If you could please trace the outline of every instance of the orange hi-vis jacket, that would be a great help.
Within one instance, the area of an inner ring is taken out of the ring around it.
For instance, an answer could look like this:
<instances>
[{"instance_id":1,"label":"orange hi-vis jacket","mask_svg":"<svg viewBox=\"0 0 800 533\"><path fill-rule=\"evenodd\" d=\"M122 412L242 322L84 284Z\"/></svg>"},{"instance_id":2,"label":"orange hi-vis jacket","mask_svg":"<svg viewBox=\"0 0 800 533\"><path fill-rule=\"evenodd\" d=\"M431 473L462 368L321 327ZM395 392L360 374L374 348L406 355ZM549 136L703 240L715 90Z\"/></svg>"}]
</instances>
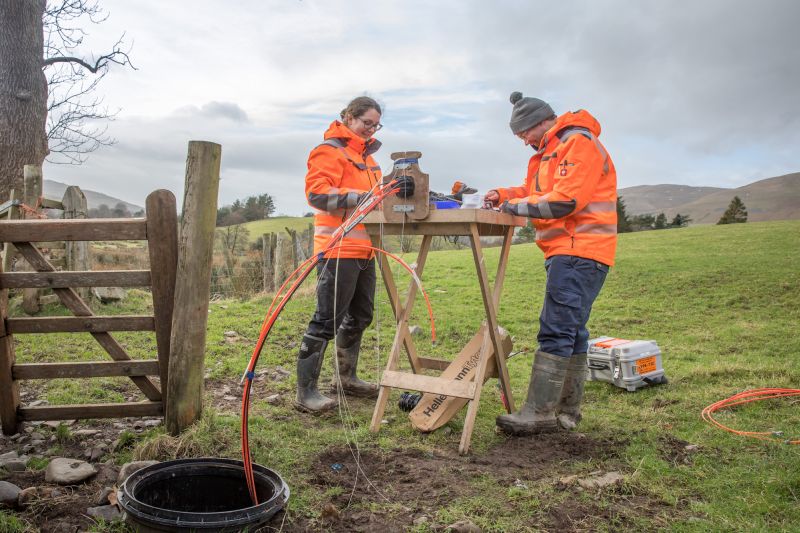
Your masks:
<instances>
[{"instance_id":1,"label":"orange hi-vis jacket","mask_svg":"<svg viewBox=\"0 0 800 533\"><path fill-rule=\"evenodd\" d=\"M617 239L616 190L616 172L610 157L598 139L601 129L597 120L588 111L580 110L561 115L554 126L546 132L535 155L530 159L526 181L522 186L497 189L504 210L520 216L530 216L536 229L536 242L547 258L556 255L571 255L595 260L610 266L614 264Z\"/></svg>"},{"instance_id":2,"label":"orange hi-vis jacket","mask_svg":"<svg viewBox=\"0 0 800 533\"><path fill-rule=\"evenodd\" d=\"M314 219L315 226L314 253L318 254L327 246L333 233L353 211L357 204L360 195L369 191L381 178L380 168L371 156L382 144L375 139L364 140L338 120L332 123L324 135L325 141L311 151L308 160L308 172L305 179L305 192L309 204L317 210ZM371 241L363 224L358 224L341 241L340 245L371 245ZM338 249L327 253L325 257L342 258L373 258L373 251L366 249Z\"/></svg>"}]
</instances>

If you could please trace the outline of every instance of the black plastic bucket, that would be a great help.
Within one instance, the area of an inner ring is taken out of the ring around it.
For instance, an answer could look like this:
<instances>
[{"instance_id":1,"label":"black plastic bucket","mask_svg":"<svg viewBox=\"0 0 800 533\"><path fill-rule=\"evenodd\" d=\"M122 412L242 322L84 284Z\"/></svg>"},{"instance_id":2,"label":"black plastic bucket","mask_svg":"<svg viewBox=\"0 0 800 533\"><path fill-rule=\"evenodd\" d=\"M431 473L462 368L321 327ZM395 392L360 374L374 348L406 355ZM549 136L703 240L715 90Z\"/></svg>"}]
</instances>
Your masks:
<instances>
[{"instance_id":1,"label":"black plastic bucket","mask_svg":"<svg viewBox=\"0 0 800 533\"><path fill-rule=\"evenodd\" d=\"M288 486L276 472L259 465L253 465L259 505L253 506L246 483L242 461L216 458L199 458L178 460L160 463L141 469L127 478L118 492L118 500L126 515L126 521L140 532L207 530L230 532L254 529L266 522L287 503L290 492Z\"/></svg>"}]
</instances>

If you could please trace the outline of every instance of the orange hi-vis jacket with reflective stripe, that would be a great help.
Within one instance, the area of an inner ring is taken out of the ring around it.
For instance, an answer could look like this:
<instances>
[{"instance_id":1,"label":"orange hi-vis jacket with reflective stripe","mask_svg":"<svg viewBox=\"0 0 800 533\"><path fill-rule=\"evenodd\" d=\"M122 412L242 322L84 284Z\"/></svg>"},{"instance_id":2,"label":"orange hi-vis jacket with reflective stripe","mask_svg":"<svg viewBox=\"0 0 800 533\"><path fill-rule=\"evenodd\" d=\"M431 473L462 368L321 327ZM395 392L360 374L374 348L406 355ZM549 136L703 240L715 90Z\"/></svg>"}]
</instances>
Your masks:
<instances>
[{"instance_id":1,"label":"orange hi-vis jacket with reflective stripe","mask_svg":"<svg viewBox=\"0 0 800 533\"><path fill-rule=\"evenodd\" d=\"M318 254L327 246L333 233L353 211L357 204L360 195L369 191L381 178L380 168L371 156L382 144L375 139L364 140L339 121L334 121L324 135L325 141L311 151L307 162L308 170L305 180L305 192L309 204L317 210L314 219L315 226L314 253ZM371 246L371 241L363 224L358 224L341 241L340 245L364 245ZM325 257L342 258L371 258L375 254L369 249L348 249L344 248L327 253Z\"/></svg>"},{"instance_id":2,"label":"orange hi-vis jacket with reflective stripe","mask_svg":"<svg viewBox=\"0 0 800 533\"><path fill-rule=\"evenodd\" d=\"M536 243L544 252L546 258L556 255L571 255L595 260L610 266L614 264L617 239L616 190L616 172L610 157L598 139L601 129L597 120L585 110L561 114L554 126L546 132L536 153L529 161L528 172L524 186L497 189L504 210L520 216L530 216L536 229Z\"/></svg>"}]
</instances>

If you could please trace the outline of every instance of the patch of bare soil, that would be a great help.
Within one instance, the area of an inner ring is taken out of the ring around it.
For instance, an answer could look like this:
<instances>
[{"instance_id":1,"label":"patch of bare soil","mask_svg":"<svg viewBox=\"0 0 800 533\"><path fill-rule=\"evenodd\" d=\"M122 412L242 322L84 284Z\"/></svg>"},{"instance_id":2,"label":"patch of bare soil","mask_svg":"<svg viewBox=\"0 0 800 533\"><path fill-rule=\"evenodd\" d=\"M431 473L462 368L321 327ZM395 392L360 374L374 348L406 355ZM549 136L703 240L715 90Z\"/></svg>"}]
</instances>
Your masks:
<instances>
[{"instance_id":1,"label":"patch of bare soil","mask_svg":"<svg viewBox=\"0 0 800 533\"><path fill-rule=\"evenodd\" d=\"M693 461L693 456L698 450L698 446L690 444L689 442L680 439L668 434L659 437L660 448L659 449L661 455L664 460L670 463L674 466L691 464Z\"/></svg>"},{"instance_id":2,"label":"patch of bare soil","mask_svg":"<svg viewBox=\"0 0 800 533\"><path fill-rule=\"evenodd\" d=\"M25 509L16 511L18 515L34 525L37 531L44 533L73 533L87 530L95 523L94 519L86 515L86 510L99 504L97 501L103 489L115 485L118 472L118 468L112 465L101 464L96 466L99 473L86 483L70 486L61 486L45 482L45 471L10 472L3 479L25 489L31 487L40 487L39 496L32 499Z\"/></svg>"},{"instance_id":3,"label":"patch of bare soil","mask_svg":"<svg viewBox=\"0 0 800 533\"><path fill-rule=\"evenodd\" d=\"M625 442L609 439L595 439L579 433L556 433L530 438L510 438L483 454L462 457L449 450L430 452L397 449L389 452L362 449L357 460L350 448L338 448L325 451L317 458L311 483L321 491L329 491L335 495L323 507L320 518L314 519L276 517L265 531L281 528L285 531L325 530L330 531L405 531L423 516L430 521L438 509L458 499L480 496L479 490L469 480L481 477L494 478L503 490L516 484L551 478L557 487L559 477L569 472L568 465L575 461L593 460L605 463L614 462ZM612 503L612 508L601 508L585 498L566 497L570 505L547 508L541 516L532 517L530 527L547 531L564 531L591 530L601 523L624 524L626 515L632 520L637 516L649 515L662 504L656 499L645 495L638 496L617 487L604 491L604 501ZM577 492L583 489L573 486L564 487L560 490ZM448 524L438 525L428 522L432 528L444 530ZM384 510L369 512L371 504Z\"/></svg>"}]
</instances>

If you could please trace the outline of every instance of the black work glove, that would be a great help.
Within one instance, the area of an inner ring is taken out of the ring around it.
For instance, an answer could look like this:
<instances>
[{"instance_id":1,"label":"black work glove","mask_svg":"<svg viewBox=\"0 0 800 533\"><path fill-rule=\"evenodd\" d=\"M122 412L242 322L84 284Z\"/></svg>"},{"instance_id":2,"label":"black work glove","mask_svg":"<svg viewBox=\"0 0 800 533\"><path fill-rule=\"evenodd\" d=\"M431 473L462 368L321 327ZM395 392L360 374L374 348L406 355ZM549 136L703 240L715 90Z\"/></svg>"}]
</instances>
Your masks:
<instances>
[{"instance_id":1,"label":"black work glove","mask_svg":"<svg viewBox=\"0 0 800 533\"><path fill-rule=\"evenodd\" d=\"M516 216L518 215L517 208L517 204L511 204L507 201L504 201L500 208L499 207L500 212L509 213Z\"/></svg>"},{"instance_id":2,"label":"black work glove","mask_svg":"<svg viewBox=\"0 0 800 533\"><path fill-rule=\"evenodd\" d=\"M404 175L395 178L397 182L394 187L398 191L397 195L402 198L407 198L414 195L415 185L413 180L410 176Z\"/></svg>"}]
</instances>

